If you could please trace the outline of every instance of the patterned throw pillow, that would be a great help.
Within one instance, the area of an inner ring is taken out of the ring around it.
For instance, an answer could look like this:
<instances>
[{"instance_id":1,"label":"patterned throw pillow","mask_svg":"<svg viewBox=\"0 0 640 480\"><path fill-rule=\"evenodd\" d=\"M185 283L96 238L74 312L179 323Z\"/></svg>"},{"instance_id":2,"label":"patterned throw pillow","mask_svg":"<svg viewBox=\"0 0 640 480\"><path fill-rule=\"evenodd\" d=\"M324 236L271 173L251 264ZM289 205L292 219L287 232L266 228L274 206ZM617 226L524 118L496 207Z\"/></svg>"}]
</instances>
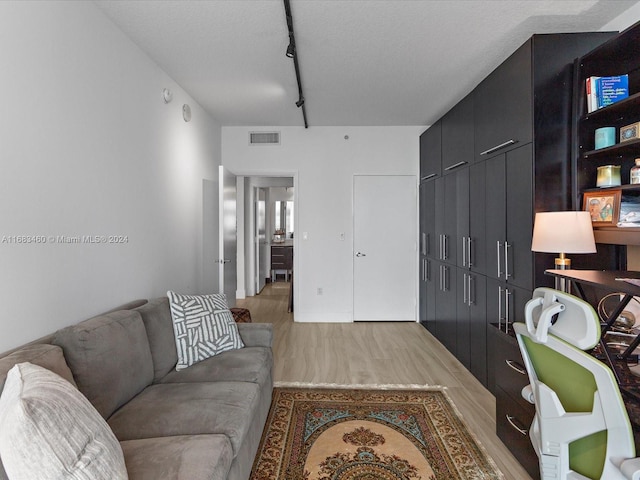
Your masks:
<instances>
[{"instance_id":1,"label":"patterned throw pillow","mask_svg":"<svg viewBox=\"0 0 640 480\"><path fill-rule=\"evenodd\" d=\"M167 295L169 299L178 356L176 370L181 370L191 365L223 352L244 347L235 322L226 302L225 294L197 295L188 295L178 294L168 290Z\"/></svg>"},{"instance_id":2,"label":"patterned throw pillow","mask_svg":"<svg viewBox=\"0 0 640 480\"><path fill-rule=\"evenodd\" d=\"M0 452L8 478L48 480L60 479L77 480L124 480L128 478L121 446L106 422L94 407L69 381L42 367L27 362L16 364L8 373L4 389L0 397Z\"/></svg>"}]
</instances>

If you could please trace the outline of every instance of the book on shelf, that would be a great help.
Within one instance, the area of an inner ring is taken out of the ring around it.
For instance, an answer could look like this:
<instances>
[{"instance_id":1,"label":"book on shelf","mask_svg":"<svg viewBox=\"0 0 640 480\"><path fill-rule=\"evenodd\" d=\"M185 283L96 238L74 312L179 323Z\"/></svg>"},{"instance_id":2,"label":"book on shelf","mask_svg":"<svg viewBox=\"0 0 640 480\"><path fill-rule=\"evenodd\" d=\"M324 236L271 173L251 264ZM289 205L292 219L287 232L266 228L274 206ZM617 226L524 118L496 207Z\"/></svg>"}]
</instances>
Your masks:
<instances>
[{"instance_id":1,"label":"book on shelf","mask_svg":"<svg viewBox=\"0 0 640 480\"><path fill-rule=\"evenodd\" d=\"M586 86L587 108L588 113L589 113L617 102L629 96L628 79L628 74L623 75L602 77L592 76L586 79Z\"/></svg>"}]
</instances>

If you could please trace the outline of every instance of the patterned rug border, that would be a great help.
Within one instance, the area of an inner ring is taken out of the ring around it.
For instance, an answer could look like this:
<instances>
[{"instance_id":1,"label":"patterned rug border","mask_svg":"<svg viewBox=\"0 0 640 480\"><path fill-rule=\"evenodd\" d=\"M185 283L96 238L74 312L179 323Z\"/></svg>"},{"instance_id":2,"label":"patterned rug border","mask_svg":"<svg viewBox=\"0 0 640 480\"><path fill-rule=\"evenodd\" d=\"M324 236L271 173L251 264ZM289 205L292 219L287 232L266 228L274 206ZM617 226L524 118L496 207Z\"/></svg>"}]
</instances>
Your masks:
<instances>
[{"instance_id":1,"label":"patterned rug border","mask_svg":"<svg viewBox=\"0 0 640 480\"><path fill-rule=\"evenodd\" d=\"M325 383L297 382L284 382L276 381L274 383L274 387L286 388L307 388L330 389L369 389L373 390L377 389L384 390L399 390L403 389L408 390L424 390L445 391L448 387L439 385L417 384L347 384Z\"/></svg>"},{"instance_id":2,"label":"patterned rug border","mask_svg":"<svg viewBox=\"0 0 640 480\"><path fill-rule=\"evenodd\" d=\"M456 417L466 430L468 434L476 444L477 448L483 453L490 466L494 468L500 479L506 479L505 475L495 462L493 458L488 452L476 434L470 427L468 423L449 394L447 386L440 385L416 384L346 384L324 383L300 382L289 382L277 381L273 384L274 388L329 389L376 390L409 390L438 391L442 393Z\"/></svg>"}]
</instances>

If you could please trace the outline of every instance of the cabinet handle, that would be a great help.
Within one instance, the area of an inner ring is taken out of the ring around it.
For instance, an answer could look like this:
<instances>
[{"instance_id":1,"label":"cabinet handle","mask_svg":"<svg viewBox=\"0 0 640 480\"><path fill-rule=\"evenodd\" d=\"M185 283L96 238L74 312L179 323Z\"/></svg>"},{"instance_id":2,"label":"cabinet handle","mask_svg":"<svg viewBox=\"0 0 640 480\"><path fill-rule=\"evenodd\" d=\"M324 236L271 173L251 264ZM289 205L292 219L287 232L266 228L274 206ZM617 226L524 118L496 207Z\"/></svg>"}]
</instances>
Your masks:
<instances>
[{"instance_id":1,"label":"cabinet handle","mask_svg":"<svg viewBox=\"0 0 640 480\"><path fill-rule=\"evenodd\" d=\"M524 436L528 436L528 429L520 425L516 424L519 423L516 418L507 414L505 416L510 425L521 434Z\"/></svg>"},{"instance_id":2,"label":"cabinet handle","mask_svg":"<svg viewBox=\"0 0 640 480\"><path fill-rule=\"evenodd\" d=\"M434 177L438 174L435 173L432 173L423 177L421 177L421 181L424 181Z\"/></svg>"},{"instance_id":3,"label":"cabinet handle","mask_svg":"<svg viewBox=\"0 0 640 480\"><path fill-rule=\"evenodd\" d=\"M430 234L428 233L426 234L425 247L425 255L429 255L431 253L430 250Z\"/></svg>"},{"instance_id":4,"label":"cabinet handle","mask_svg":"<svg viewBox=\"0 0 640 480\"><path fill-rule=\"evenodd\" d=\"M502 319L503 321L502 314L502 287L498 285L498 329L501 330L502 328Z\"/></svg>"},{"instance_id":5,"label":"cabinet handle","mask_svg":"<svg viewBox=\"0 0 640 480\"><path fill-rule=\"evenodd\" d=\"M520 374L525 375L527 375L526 368L518 362L513 360L510 360L506 359L505 361L508 366Z\"/></svg>"},{"instance_id":6,"label":"cabinet handle","mask_svg":"<svg viewBox=\"0 0 640 480\"><path fill-rule=\"evenodd\" d=\"M500 278L502 274L501 265L501 242L497 240L497 277Z\"/></svg>"},{"instance_id":7,"label":"cabinet handle","mask_svg":"<svg viewBox=\"0 0 640 480\"><path fill-rule=\"evenodd\" d=\"M465 267L467 266L466 247L466 237L462 237L462 266Z\"/></svg>"},{"instance_id":8,"label":"cabinet handle","mask_svg":"<svg viewBox=\"0 0 640 480\"><path fill-rule=\"evenodd\" d=\"M470 268L474 265L472 261L472 247L471 249L472 243L472 239L471 237L467 237L467 259L468 267Z\"/></svg>"},{"instance_id":9,"label":"cabinet handle","mask_svg":"<svg viewBox=\"0 0 640 480\"><path fill-rule=\"evenodd\" d=\"M430 265L431 267L431 262L429 259L425 259L425 265L426 271L425 276L427 281L430 281L431 279L431 270Z\"/></svg>"},{"instance_id":10,"label":"cabinet handle","mask_svg":"<svg viewBox=\"0 0 640 480\"><path fill-rule=\"evenodd\" d=\"M468 306L470 307L475 304L475 289L472 289L472 286L475 285L475 277L472 277L472 275L468 275L467 277L468 285Z\"/></svg>"},{"instance_id":11,"label":"cabinet handle","mask_svg":"<svg viewBox=\"0 0 640 480\"><path fill-rule=\"evenodd\" d=\"M485 151L480 153L481 156L484 155L495 152L496 151L507 146L517 143L517 141L512 139L509 140L501 144L495 146Z\"/></svg>"},{"instance_id":12,"label":"cabinet handle","mask_svg":"<svg viewBox=\"0 0 640 480\"><path fill-rule=\"evenodd\" d=\"M443 235L443 260L445 260L449 259L448 250L448 235L444 234Z\"/></svg>"},{"instance_id":13,"label":"cabinet handle","mask_svg":"<svg viewBox=\"0 0 640 480\"><path fill-rule=\"evenodd\" d=\"M505 288L505 333L508 333L509 329L510 320L511 320L510 315L510 302L509 298L512 294L512 293L509 289Z\"/></svg>"},{"instance_id":14,"label":"cabinet handle","mask_svg":"<svg viewBox=\"0 0 640 480\"><path fill-rule=\"evenodd\" d=\"M444 276L443 271L443 265L440 265L439 268L439 285L440 291L444 291L443 284L443 280Z\"/></svg>"},{"instance_id":15,"label":"cabinet handle","mask_svg":"<svg viewBox=\"0 0 640 480\"><path fill-rule=\"evenodd\" d=\"M505 263L505 280L512 276L509 272L508 265L509 265L508 250L511 245L506 242L505 240L504 247L505 257L504 255Z\"/></svg>"},{"instance_id":16,"label":"cabinet handle","mask_svg":"<svg viewBox=\"0 0 640 480\"><path fill-rule=\"evenodd\" d=\"M467 163L466 161L461 161L455 164L445 168L445 171L449 171L461 166Z\"/></svg>"},{"instance_id":17,"label":"cabinet handle","mask_svg":"<svg viewBox=\"0 0 640 480\"><path fill-rule=\"evenodd\" d=\"M468 298L467 279L467 275L465 272L463 275L463 303L466 305L468 305Z\"/></svg>"},{"instance_id":18,"label":"cabinet handle","mask_svg":"<svg viewBox=\"0 0 640 480\"><path fill-rule=\"evenodd\" d=\"M424 232L422 232L421 239L421 250L422 254L426 256L427 254L427 249L426 245L427 239L427 234Z\"/></svg>"}]
</instances>

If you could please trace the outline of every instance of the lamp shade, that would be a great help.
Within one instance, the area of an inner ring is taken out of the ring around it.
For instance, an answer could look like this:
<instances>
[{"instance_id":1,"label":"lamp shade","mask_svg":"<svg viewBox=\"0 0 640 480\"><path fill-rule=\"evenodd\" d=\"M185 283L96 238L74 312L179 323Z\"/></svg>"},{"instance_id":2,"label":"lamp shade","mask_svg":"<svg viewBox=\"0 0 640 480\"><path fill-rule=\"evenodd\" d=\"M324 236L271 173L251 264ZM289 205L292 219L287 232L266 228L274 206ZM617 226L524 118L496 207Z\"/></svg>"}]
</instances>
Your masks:
<instances>
[{"instance_id":1,"label":"lamp shade","mask_svg":"<svg viewBox=\"0 0 640 480\"><path fill-rule=\"evenodd\" d=\"M556 253L596 253L595 243L591 219L589 212L583 211L564 211L560 212L544 212L536 213L532 241L531 250L535 252Z\"/></svg>"}]
</instances>

